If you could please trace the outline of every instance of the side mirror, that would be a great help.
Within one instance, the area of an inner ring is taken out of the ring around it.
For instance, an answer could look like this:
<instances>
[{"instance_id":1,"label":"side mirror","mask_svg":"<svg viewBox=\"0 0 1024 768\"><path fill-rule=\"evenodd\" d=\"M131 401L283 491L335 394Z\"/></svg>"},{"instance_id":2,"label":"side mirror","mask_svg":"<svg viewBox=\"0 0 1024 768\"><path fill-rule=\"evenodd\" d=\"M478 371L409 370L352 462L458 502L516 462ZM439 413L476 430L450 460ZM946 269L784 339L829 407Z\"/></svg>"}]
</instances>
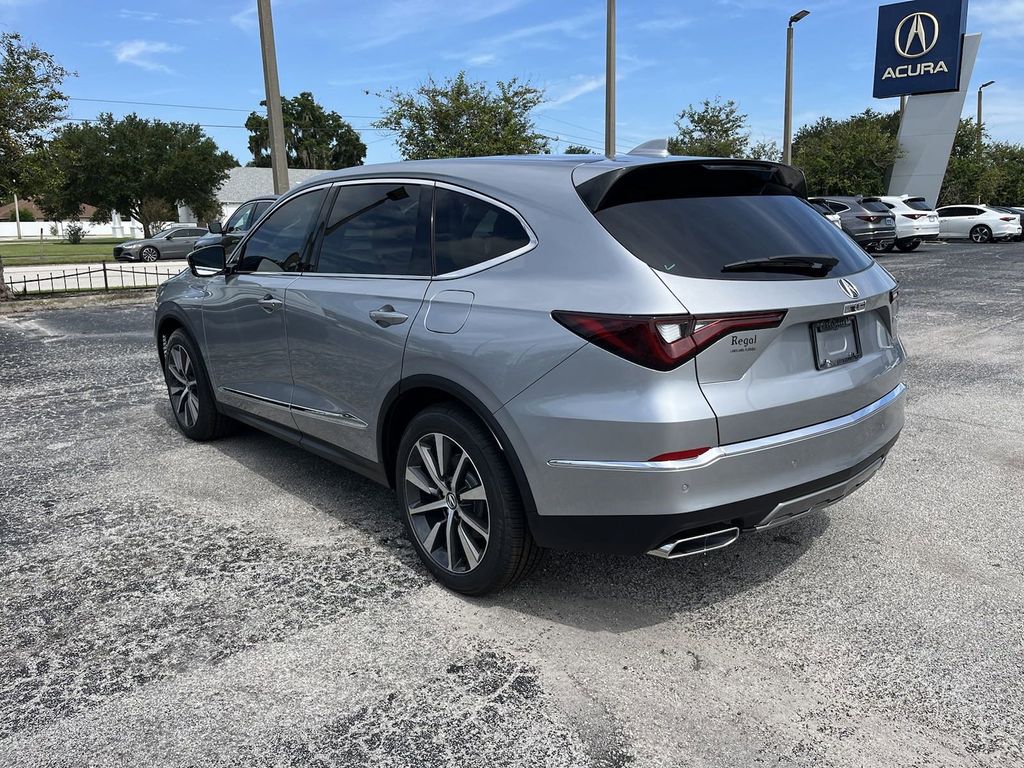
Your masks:
<instances>
[{"instance_id":1,"label":"side mirror","mask_svg":"<svg viewBox=\"0 0 1024 768\"><path fill-rule=\"evenodd\" d=\"M213 234L222 234L223 230L222 223L219 221L211 221L208 225L208 231Z\"/></svg>"},{"instance_id":2,"label":"side mirror","mask_svg":"<svg viewBox=\"0 0 1024 768\"><path fill-rule=\"evenodd\" d=\"M221 245L210 245L191 252L187 257L190 270L196 277L210 277L224 273L226 268L226 249Z\"/></svg>"}]
</instances>

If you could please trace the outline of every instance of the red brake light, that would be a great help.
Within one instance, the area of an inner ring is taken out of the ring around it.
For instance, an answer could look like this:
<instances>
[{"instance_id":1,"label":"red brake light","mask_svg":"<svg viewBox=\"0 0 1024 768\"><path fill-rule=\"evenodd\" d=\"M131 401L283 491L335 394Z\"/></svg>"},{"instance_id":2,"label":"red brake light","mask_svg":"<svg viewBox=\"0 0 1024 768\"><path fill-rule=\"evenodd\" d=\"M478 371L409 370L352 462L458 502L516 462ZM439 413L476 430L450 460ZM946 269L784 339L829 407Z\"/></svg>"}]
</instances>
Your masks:
<instances>
[{"instance_id":1,"label":"red brake light","mask_svg":"<svg viewBox=\"0 0 1024 768\"><path fill-rule=\"evenodd\" d=\"M647 460L652 463L661 462L669 462L693 459L699 457L711 449L707 447L662 454Z\"/></svg>"},{"instance_id":2,"label":"red brake light","mask_svg":"<svg viewBox=\"0 0 1024 768\"><path fill-rule=\"evenodd\" d=\"M874 216L858 215L857 218L870 223L878 223L883 218L880 216Z\"/></svg>"},{"instance_id":3,"label":"red brake light","mask_svg":"<svg viewBox=\"0 0 1024 768\"><path fill-rule=\"evenodd\" d=\"M1000 220L1005 222L1009 222L1013 221L1015 217L1000 217Z\"/></svg>"},{"instance_id":4,"label":"red brake light","mask_svg":"<svg viewBox=\"0 0 1024 768\"><path fill-rule=\"evenodd\" d=\"M668 371L679 367L729 333L779 327L785 316L785 311L775 311L725 315L710 317L696 317L689 315L665 316L604 315L562 311L554 311L552 317L569 330L593 344L634 363L659 371Z\"/></svg>"},{"instance_id":5,"label":"red brake light","mask_svg":"<svg viewBox=\"0 0 1024 768\"><path fill-rule=\"evenodd\" d=\"M905 217L909 219L916 220L924 218L926 214L920 213L915 214L901 214Z\"/></svg>"}]
</instances>

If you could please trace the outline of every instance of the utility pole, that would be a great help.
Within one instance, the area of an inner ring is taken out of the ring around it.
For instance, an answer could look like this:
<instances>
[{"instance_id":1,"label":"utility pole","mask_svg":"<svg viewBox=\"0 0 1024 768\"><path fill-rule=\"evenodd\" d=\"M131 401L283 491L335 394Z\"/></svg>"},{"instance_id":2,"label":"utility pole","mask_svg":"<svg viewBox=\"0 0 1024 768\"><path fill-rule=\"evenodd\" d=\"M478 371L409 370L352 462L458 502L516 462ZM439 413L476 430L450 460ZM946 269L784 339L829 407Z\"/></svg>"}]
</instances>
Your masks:
<instances>
[{"instance_id":1,"label":"utility pole","mask_svg":"<svg viewBox=\"0 0 1024 768\"><path fill-rule=\"evenodd\" d=\"M18 241L22 239L22 235L20 214L18 198L16 193L13 194L14 204L14 209L16 224L16 232Z\"/></svg>"},{"instance_id":2,"label":"utility pole","mask_svg":"<svg viewBox=\"0 0 1024 768\"><path fill-rule=\"evenodd\" d=\"M287 161L280 90L270 0L257 0L257 4L265 84L272 171L275 194L283 194L289 190Z\"/></svg>"},{"instance_id":3,"label":"utility pole","mask_svg":"<svg viewBox=\"0 0 1024 768\"><path fill-rule=\"evenodd\" d=\"M978 88L977 99L977 121L976 125L977 133L977 155L979 162L983 155L983 93L984 89L994 84L995 80L985 82ZM982 202L979 190L978 202L979 206Z\"/></svg>"},{"instance_id":4,"label":"utility pole","mask_svg":"<svg viewBox=\"0 0 1024 768\"><path fill-rule=\"evenodd\" d=\"M810 14L808 10L802 10L790 17L787 29L787 44L786 65L784 130L783 163L791 165L792 159L793 73L794 35L794 24L798 22Z\"/></svg>"},{"instance_id":5,"label":"utility pole","mask_svg":"<svg viewBox=\"0 0 1024 768\"><path fill-rule=\"evenodd\" d=\"M610 158L615 156L616 152L616 31L616 17L615 0L607 0L606 60L606 94L605 117L605 155Z\"/></svg>"}]
</instances>

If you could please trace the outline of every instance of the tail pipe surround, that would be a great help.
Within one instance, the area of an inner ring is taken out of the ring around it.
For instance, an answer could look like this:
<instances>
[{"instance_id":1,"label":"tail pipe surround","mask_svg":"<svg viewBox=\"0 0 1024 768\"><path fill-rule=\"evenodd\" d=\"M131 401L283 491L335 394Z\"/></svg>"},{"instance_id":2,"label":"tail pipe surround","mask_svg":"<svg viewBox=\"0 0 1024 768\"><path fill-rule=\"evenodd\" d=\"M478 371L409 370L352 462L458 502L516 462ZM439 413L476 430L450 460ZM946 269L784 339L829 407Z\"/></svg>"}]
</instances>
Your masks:
<instances>
[{"instance_id":1,"label":"tail pipe surround","mask_svg":"<svg viewBox=\"0 0 1024 768\"><path fill-rule=\"evenodd\" d=\"M740 529L736 527L727 527L698 534L672 539L656 549L650 550L647 554L657 557L671 560L705 553L724 548L734 543L740 535Z\"/></svg>"}]
</instances>

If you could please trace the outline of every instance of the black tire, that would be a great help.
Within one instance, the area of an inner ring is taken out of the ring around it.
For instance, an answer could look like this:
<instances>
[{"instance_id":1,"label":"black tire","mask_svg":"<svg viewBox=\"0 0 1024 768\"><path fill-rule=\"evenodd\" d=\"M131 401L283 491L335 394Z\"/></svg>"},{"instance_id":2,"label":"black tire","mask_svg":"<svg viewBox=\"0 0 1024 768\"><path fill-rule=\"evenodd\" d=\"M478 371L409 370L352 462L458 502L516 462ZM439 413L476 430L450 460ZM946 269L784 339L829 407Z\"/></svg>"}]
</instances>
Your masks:
<instances>
[{"instance_id":1,"label":"black tire","mask_svg":"<svg viewBox=\"0 0 1024 768\"><path fill-rule=\"evenodd\" d=\"M990 228L984 225L976 225L970 232L970 237L971 241L977 244L984 244L992 241L992 232Z\"/></svg>"},{"instance_id":2,"label":"black tire","mask_svg":"<svg viewBox=\"0 0 1024 768\"><path fill-rule=\"evenodd\" d=\"M190 336L183 329L177 329L167 339L164 346L164 375L172 411L179 430L188 438L197 441L209 441L222 436L230 430L233 421L218 410L206 368L198 349ZM183 386L182 374L193 382L189 385ZM188 365L182 364L183 356L187 356ZM195 412L191 408L190 402L195 403Z\"/></svg>"},{"instance_id":3,"label":"black tire","mask_svg":"<svg viewBox=\"0 0 1024 768\"><path fill-rule=\"evenodd\" d=\"M160 254L157 248L153 246L145 246L140 251L139 260L145 262L157 262L160 258Z\"/></svg>"},{"instance_id":4,"label":"black tire","mask_svg":"<svg viewBox=\"0 0 1024 768\"><path fill-rule=\"evenodd\" d=\"M897 243L891 242L887 244L876 248L877 252L884 253L891 253L894 249Z\"/></svg>"},{"instance_id":5,"label":"black tire","mask_svg":"<svg viewBox=\"0 0 1024 768\"><path fill-rule=\"evenodd\" d=\"M911 252L917 249L922 244L922 240L918 239L908 240L899 241L895 244L897 249L902 252Z\"/></svg>"},{"instance_id":6,"label":"black tire","mask_svg":"<svg viewBox=\"0 0 1024 768\"><path fill-rule=\"evenodd\" d=\"M520 493L508 463L491 434L472 413L455 404L443 404L426 408L413 418L403 434L396 457L396 491L407 535L426 567L439 582L453 591L478 597L507 587L530 572L540 560L543 550L535 543L529 530ZM436 434L447 438L446 459L440 463L440 487L431 479L418 444L423 441L431 458L439 452L428 447L436 442ZM444 504L450 496L452 505L416 515L415 524L409 507ZM471 539L479 558L473 565L466 545L459 537L464 535ZM482 506L461 496L481 489L486 498ZM475 534L485 521L488 536L484 540ZM419 486L406 479L408 470L418 474ZM462 520L468 516L477 523L474 527L464 526ZM446 541L438 541L449 530L452 537ZM428 480L429 490L423 487L422 479ZM461 453L467 454L468 462L461 461ZM481 553L478 546L482 540L484 545Z\"/></svg>"}]
</instances>

